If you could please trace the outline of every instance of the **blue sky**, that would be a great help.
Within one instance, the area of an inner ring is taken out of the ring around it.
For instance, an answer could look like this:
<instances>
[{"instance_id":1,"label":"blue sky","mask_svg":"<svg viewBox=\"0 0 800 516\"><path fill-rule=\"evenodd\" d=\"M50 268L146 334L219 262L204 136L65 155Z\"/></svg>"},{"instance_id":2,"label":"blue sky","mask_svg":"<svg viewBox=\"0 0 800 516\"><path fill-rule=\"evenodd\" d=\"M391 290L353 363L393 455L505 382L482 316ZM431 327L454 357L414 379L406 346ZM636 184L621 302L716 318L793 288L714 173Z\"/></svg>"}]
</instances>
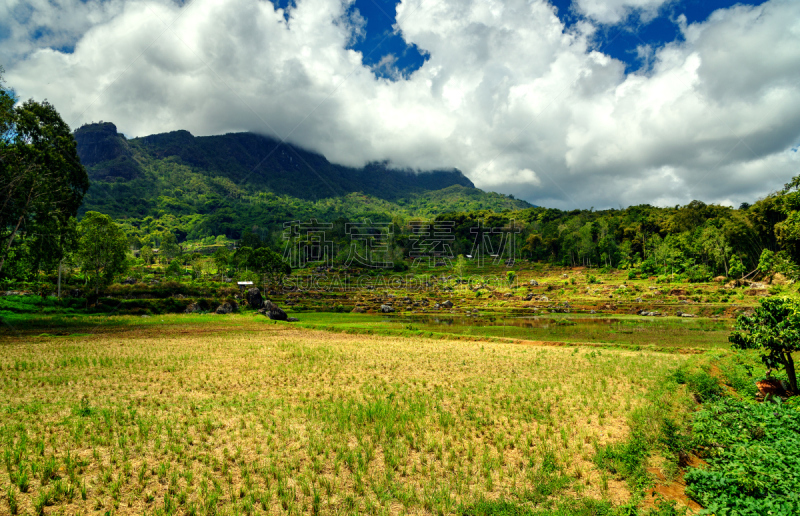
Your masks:
<instances>
[{"instance_id":1,"label":"blue sky","mask_svg":"<svg viewBox=\"0 0 800 516\"><path fill-rule=\"evenodd\" d=\"M682 0L661 5L656 18L642 20L635 11L622 23L602 25L593 42L594 48L625 63L627 72L645 71L650 63L636 51L644 44L656 49L665 44L682 38L678 23L679 16L684 15L687 23L703 22L717 9L727 8L737 4L750 5L761 5L765 0L746 1L722 0ZM396 6L400 0L356 0L351 9L356 9L366 21L365 36L350 47L362 53L366 65L375 66L388 55L396 57L395 66L405 76L421 67L428 56L413 44L408 45L393 28L396 22ZM577 22L587 19L578 10L571 0L552 0L551 4L557 9L557 15L569 31ZM273 0L274 4L282 8L294 4L293 0ZM376 76L391 78L385 69L375 69Z\"/></svg>"}]
</instances>

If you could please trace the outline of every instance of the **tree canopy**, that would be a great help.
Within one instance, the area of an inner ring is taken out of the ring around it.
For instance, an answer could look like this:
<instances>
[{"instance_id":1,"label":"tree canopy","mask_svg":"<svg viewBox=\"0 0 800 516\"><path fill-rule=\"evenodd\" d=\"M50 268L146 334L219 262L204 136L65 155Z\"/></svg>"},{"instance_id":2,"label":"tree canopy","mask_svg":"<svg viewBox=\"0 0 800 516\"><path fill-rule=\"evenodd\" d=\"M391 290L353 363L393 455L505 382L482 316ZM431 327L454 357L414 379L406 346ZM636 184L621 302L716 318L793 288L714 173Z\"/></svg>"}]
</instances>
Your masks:
<instances>
[{"instance_id":1,"label":"tree canopy","mask_svg":"<svg viewBox=\"0 0 800 516\"><path fill-rule=\"evenodd\" d=\"M249 257L249 262L254 270L266 276L268 283L275 285L280 285L285 277L291 274L291 268L281 255L270 249L261 247L252 252Z\"/></svg>"},{"instance_id":2,"label":"tree canopy","mask_svg":"<svg viewBox=\"0 0 800 516\"><path fill-rule=\"evenodd\" d=\"M87 212L78 226L79 242L77 257L82 269L97 294L100 287L110 284L115 275L123 273L126 269L126 261L127 239L123 230L109 216L95 212Z\"/></svg>"},{"instance_id":3,"label":"tree canopy","mask_svg":"<svg viewBox=\"0 0 800 516\"><path fill-rule=\"evenodd\" d=\"M74 245L71 219L76 216L89 186L88 176L77 155L75 141L69 127L50 103L29 100L14 108L14 93L0 83L0 238L0 274L11 256L17 263L28 262L27 270L52 269Z\"/></svg>"},{"instance_id":4,"label":"tree canopy","mask_svg":"<svg viewBox=\"0 0 800 516\"><path fill-rule=\"evenodd\" d=\"M752 316L742 315L737 320L734 331L729 338L734 347L740 349L758 349L762 351L762 360L769 371L785 369L793 393L798 394L796 375L792 353L800 351L800 302L787 298L770 297L762 300Z\"/></svg>"}]
</instances>

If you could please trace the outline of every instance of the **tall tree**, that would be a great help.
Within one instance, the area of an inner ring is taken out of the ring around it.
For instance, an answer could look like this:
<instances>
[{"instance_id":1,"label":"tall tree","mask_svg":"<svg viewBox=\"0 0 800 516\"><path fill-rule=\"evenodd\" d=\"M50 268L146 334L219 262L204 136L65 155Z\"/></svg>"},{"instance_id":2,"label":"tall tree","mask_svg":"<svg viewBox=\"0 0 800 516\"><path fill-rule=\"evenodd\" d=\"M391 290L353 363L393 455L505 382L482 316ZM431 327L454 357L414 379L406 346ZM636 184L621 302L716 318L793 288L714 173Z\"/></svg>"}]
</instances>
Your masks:
<instances>
[{"instance_id":1,"label":"tall tree","mask_svg":"<svg viewBox=\"0 0 800 516\"><path fill-rule=\"evenodd\" d=\"M761 358L768 370L777 369L785 369L793 394L799 394L798 390L794 360L792 355L800 350L800 303L789 298L783 299L775 297L771 297L761 300L761 306L756 308L752 316L742 315L738 317L734 330L728 339L735 347L741 349L761 349Z\"/></svg>"},{"instance_id":2,"label":"tall tree","mask_svg":"<svg viewBox=\"0 0 800 516\"><path fill-rule=\"evenodd\" d=\"M786 184L784 189L781 193L782 197L783 210L787 218L775 225L775 235L778 242L796 261L800 262L800 175L793 177L790 182Z\"/></svg>"},{"instance_id":3,"label":"tall tree","mask_svg":"<svg viewBox=\"0 0 800 516\"><path fill-rule=\"evenodd\" d=\"M213 256L213 260L215 265L217 269L217 273L224 275L228 268L231 260L231 251L226 247L220 247L214 252Z\"/></svg>"},{"instance_id":4,"label":"tall tree","mask_svg":"<svg viewBox=\"0 0 800 516\"><path fill-rule=\"evenodd\" d=\"M14 245L26 240L35 244L26 246L27 254L33 254L33 263L60 261L72 239L67 238L71 218L75 217L89 185L88 176L77 155L75 141L69 128L52 105L45 101L40 103L30 100L14 108L15 95L0 82L0 273Z\"/></svg>"},{"instance_id":5,"label":"tall tree","mask_svg":"<svg viewBox=\"0 0 800 516\"><path fill-rule=\"evenodd\" d=\"M285 277L291 274L291 267L283 258L280 254L273 251L271 249L262 247L250 253L248 257L248 263L254 270L266 276L268 283L275 285L281 285Z\"/></svg>"},{"instance_id":6,"label":"tall tree","mask_svg":"<svg viewBox=\"0 0 800 516\"><path fill-rule=\"evenodd\" d=\"M151 246L146 245L141 248L139 256L144 261L145 265L149 265L153 262L154 254Z\"/></svg>"},{"instance_id":7,"label":"tall tree","mask_svg":"<svg viewBox=\"0 0 800 516\"><path fill-rule=\"evenodd\" d=\"M232 256L231 261L237 269L244 269L251 268L253 264L251 260L253 253L253 249L249 247L240 247L234 252Z\"/></svg>"},{"instance_id":8,"label":"tall tree","mask_svg":"<svg viewBox=\"0 0 800 516\"><path fill-rule=\"evenodd\" d=\"M86 213L78 226L79 244L77 256L82 270L98 294L100 287L111 283L115 275L125 272L126 268L126 253L128 246L126 235L120 226L115 223L109 216L91 211Z\"/></svg>"},{"instance_id":9,"label":"tall tree","mask_svg":"<svg viewBox=\"0 0 800 516\"><path fill-rule=\"evenodd\" d=\"M163 263L168 263L175 258L180 255L180 249L175 236L171 231L164 231L162 235L161 244L159 250L159 254Z\"/></svg>"}]
</instances>

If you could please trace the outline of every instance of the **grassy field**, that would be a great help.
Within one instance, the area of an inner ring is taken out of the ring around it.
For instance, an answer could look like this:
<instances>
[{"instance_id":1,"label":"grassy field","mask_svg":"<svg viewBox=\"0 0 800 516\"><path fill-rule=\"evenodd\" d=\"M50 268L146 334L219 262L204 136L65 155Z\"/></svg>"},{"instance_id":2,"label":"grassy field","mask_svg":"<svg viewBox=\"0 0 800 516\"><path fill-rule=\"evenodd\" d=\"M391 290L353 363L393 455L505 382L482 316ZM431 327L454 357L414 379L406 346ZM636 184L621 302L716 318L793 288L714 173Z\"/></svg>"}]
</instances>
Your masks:
<instances>
[{"instance_id":1,"label":"grassy field","mask_svg":"<svg viewBox=\"0 0 800 516\"><path fill-rule=\"evenodd\" d=\"M415 514L480 513L498 506L596 515L630 500L630 485L594 464L598 451L629 438L632 416L641 428L656 428L667 414L680 413L688 399L682 388L664 386L663 379L690 360L687 356L642 350L535 346L510 342L324 332L272 323L249 315L217 317L207 316L121 317L115 325L84 319L82 328L62 336L6 335L0 343L0 446L4 463L0 478L4 491L0 512L27 514Z\"/></svg>"},{"instance_id":2,"label":"grassy field","mask_svg":"<svg viewBox=\"0 0 800 516\"><path fill-rule=\"evenodd\" d=\"M444 269L433 276L366 276L375 286L354 291L336 290L328 277L318 290L295 289L271 297L300 322L278 324L244 307L233 315L163 313L205 296L212 307L239 292L226 286L180 284L186 295L151 300L161 286L122 286L115 297L91 307L86 299L56 300L27 295L0 297L0 489L0 514L554 514L633 514L654 475L646 472L656 466L667 479L678 474L676 458L664 444L664 428L685 431L695 406L686 384L717 386L706 365L724 358L734 317L751 310L765 295L798 295L793 284L669 283L663 278L629 278L625 272L572 269L520 263L515 284L482 281L466 286ZM737 382L752 389L753 377L743 374ZM486 273L502 279L508 269L500 267ZM379 313L387 302L396 310L390 316ZM635 315L641 311L659 311L659 317ZM453 307L435 306L451 300Z\"/></svg>"}]
</instances>

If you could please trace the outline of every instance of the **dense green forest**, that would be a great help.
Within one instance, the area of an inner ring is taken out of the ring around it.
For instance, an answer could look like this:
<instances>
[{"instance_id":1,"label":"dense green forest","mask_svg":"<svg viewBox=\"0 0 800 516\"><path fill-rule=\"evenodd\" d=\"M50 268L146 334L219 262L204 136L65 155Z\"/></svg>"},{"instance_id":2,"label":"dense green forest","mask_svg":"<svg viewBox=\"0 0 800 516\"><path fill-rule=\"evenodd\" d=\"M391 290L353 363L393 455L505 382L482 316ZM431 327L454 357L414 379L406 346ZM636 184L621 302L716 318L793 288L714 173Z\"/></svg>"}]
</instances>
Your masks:
<instances>
[{"instance_id":1,"label":"dense green forest","mask_svg":"<svg viewBox=\"0 0 800 516\"><path fill-rule=\"evenodd\" d=\"M412 221L430 219L454 222L449 249L455 254L469 255L476 245L477 228L516 227L516 256L561 264L638 269L642 274L676 274L698 281L718 275L741 276L762 267L795 276L800 250L797 179L788 183L782 191L735 209L696 201L677 207L632 206L626 209L565 211L533 206L508 196L480 191L458 171L440 171L416 174L392 170L379 163L358 170L331 164L323 157L271 139L247 133L197 138L183 131L126 140L110 122L84 126L77 131L78 150L93 182L81 209L107 213L123 224L134 246L159 246L159 235L172 232L180 243L238 240L248 235L250 245L281 249L284 222L317 220L334 223L326 235L339 251L348 249L352 242L346 231L346 222L393 223L389 262L408 257L416 243ZM338 260L346 260L346 253L339 252Z\"/></svg>"},{"instance_id":2,"label":"dense green forest","mask_svg":"<svg viewBox=\"0 0 800 516\"><path fill-rule=\"evenodd\" d=\"M752 204L744 204L737 209L695 201L686 205L666 208L647 205L633 206L626 209L565 211L543 208L532 208L498 214L480 212L440 214L438 220L456 220L457 252L464 253L470 246L470 229L481 223L489 227L508 224L513 220L521 227L520 255L531 260L544 260L569 266L573 265L635 269L646 275L680 275L694 281L703 281L717 275L740 277L756 270L780 272L793 277L797 276L797 263L800 258L800 193L797 177L782 190Z\"/></svg>"},{"instance_id":3,"label":"dense green forest","mask_svg":"<svg viewBox=\"0 0 800 516\"><path fill-rule=\"evenodd\" d=\"M800 254L800 176L790 180L781 191L737 208L695 202L676 207L633 206L625 209L565 211L534 206L509 196L481 191L457 170L414 173L389 169L386 164L372 164L359 170L332 164L321 156L266 137L245 133L195 138L186 130L127 140L112 123L84 125L71 136L61 135L67 157L77 153L91 183L76 213L79 220L91 211L109 215L124 233L129 253L128 264L116 263L113 268L120 273L153 261L179 271L179 264L194 264L198 270L234 273L249 269L247 259L209 255L223 248L269 248L282 254L294 243L284 239L286 223L293 221L327 223L324 238L330 246L332 263L352 263L353 245L383 265L402 271L420 249L419 221L435 221L446 226L445 243L436 253L436 260L474 255L479 243L495 239L497 260L522 258L561 265L630 269L630 275L665 276L673 280L706 281L718 275L735 278L761 271L797 279ZM3 215L8 264L0 272L6 281L31 280L42 272L52 274L58 263L75 263L81 226L66 219L51 228L38 221L30 209L17 230L12 212ZM347 224L368 222L382 227L355 242ZM4 149L20 152L35 145L7 138ZM36 178L17 197L37 190ZM25 110L19 110L17 125L23 129ZM513 245L500 245L503 237L513 238ZM217 267L203 267L202 257ZM17 184L9 171L9 186ZM58 252L38 252L48 246ZM59 244L44 244L57 237Z\"/></svg>"}]
</instances>

